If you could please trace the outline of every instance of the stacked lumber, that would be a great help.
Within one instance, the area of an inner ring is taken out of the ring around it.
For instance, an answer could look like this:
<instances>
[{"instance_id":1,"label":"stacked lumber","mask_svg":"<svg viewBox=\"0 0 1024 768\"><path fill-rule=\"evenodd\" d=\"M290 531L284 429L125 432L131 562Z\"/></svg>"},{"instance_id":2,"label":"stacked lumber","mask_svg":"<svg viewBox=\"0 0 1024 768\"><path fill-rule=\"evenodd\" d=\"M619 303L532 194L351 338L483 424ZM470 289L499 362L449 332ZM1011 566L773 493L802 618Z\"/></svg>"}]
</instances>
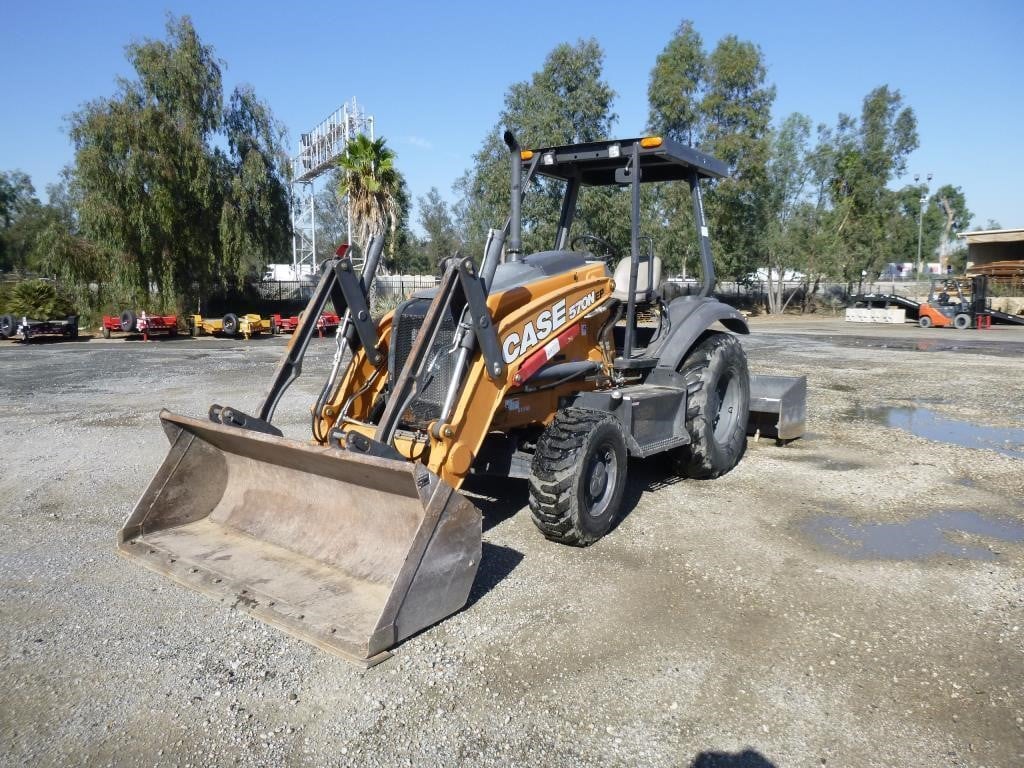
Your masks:
<instances>
[{"instance_id":1,"label":"stacked lumber","mask_svg":"<svg viewBox=\"0 0 1024 768\"><path fill-rule=\"evenodd\" d=\"M1024 260L1004 260L973 266L968 270L971 275L986 275L993 278L1001 279L1024 278Z\"/></svg>"}]
</instances>

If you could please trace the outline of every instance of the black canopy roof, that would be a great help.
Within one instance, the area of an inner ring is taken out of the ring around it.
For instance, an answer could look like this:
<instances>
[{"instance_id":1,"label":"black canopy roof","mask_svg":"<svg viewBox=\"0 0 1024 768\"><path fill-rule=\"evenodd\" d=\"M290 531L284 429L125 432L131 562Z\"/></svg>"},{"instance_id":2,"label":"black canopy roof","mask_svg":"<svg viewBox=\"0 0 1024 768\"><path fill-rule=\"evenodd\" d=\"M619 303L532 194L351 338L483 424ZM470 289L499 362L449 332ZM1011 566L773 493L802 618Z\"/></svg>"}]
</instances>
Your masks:
<instances>
[{"instance_id":1,"label":"black canopy roof","mask_svg":"<svg viewBox=\"0 0 1024 768\"><path fill-rule=\"evenodd\" d=\"M531 150L540 157L535 174L566 180L578 177L583 184L593 186L616 185L615 170L624 167L632 152L632 146L640 141L639 137L544 148ZM658 147L640 148L641 182L652 182L686 180L693 171L704 178L722 178L728 176L728 168L725 163L711 156L668 139L663 139Z\"/></svg>"}]
</instances>

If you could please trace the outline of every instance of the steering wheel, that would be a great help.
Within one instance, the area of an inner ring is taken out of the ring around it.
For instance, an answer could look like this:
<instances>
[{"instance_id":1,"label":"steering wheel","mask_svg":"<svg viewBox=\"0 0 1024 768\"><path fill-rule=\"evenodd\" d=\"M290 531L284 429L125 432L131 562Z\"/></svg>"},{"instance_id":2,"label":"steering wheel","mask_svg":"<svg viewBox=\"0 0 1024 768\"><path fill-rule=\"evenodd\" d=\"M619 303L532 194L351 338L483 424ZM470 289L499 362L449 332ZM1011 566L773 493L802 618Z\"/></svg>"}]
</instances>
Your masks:
<instances>
[{"instance_id":1,"label":"steering wheel","mask_svg":"<svg viewBox=\"0 0 1024 768\"><path fill-rule=\"evenodd\" d=\"M573 250L580 250L579 245L585 243L591 243L599 247L603 254L594 254L602 259L614 269L621 256L615 246L605 239L593 234L579 234L572 238L570 242L570 248Z\"/></svg>"}]
</instances>

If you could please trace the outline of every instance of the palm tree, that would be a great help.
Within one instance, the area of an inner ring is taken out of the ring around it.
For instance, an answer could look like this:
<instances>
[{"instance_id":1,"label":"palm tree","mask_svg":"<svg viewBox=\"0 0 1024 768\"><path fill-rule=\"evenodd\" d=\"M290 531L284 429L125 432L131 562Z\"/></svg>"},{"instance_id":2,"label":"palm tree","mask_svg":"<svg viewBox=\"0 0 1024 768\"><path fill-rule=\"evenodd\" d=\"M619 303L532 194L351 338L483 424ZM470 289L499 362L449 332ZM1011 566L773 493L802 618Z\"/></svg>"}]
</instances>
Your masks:
<instances>
[{"instance_id":1,"label":"palm tree","mask_svg":"<svg viewBox=\"0 0 1024 768\"><path fill-rule=\"evenodd\" d=\"M338 160L341 171L338 191L340 196L347 197L353 232L348 233L350 242L359 242L364 248L371 236L381 236L386 231L390 232L389 255L393 261L396 239L396 230L400 214L401 176L394 166L395 153L385 146L385 138L373 140L360 133L347 144L346 151Z\"/></svg>"}]
</instances>

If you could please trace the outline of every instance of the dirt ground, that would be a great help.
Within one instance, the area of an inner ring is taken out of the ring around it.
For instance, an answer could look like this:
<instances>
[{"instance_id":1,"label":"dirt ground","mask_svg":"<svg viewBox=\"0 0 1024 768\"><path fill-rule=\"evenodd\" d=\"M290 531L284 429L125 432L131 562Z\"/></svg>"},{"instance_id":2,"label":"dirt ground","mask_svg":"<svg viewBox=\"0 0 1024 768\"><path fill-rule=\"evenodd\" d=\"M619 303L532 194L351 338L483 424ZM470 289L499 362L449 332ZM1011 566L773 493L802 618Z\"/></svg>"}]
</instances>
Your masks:
<instances>
[{"instance_id":1,"label":"dirt ground","mask_svg":"<svg viewBox=\"0 0 1024 768\"><path fill-rule=\"evenodd\" d=\"M284 340L89 341L0 347L0 765L412 765L695 766L1020 766L1024 759L1024 328L982 332L856 325L824 317L810 320L754 320L746 344L753 371L809 376L808 436L786 447L751 440L739 468L717 481L677 481L661 461L632 462L626 514L613 532L592 548L577 550L545 542L529 520L524 483L476 483L470 491L485 514L485 554L470 602L463 611L403 643L387 662L365 672L115 555L115 535L167 450L156 414L160 407L201 416L212 401L252 409L265 389ZM331 342L317 340L306 372L278 411L287 435L306 438L308 404L330 356Z\"/></svg>"}]
</instances>

